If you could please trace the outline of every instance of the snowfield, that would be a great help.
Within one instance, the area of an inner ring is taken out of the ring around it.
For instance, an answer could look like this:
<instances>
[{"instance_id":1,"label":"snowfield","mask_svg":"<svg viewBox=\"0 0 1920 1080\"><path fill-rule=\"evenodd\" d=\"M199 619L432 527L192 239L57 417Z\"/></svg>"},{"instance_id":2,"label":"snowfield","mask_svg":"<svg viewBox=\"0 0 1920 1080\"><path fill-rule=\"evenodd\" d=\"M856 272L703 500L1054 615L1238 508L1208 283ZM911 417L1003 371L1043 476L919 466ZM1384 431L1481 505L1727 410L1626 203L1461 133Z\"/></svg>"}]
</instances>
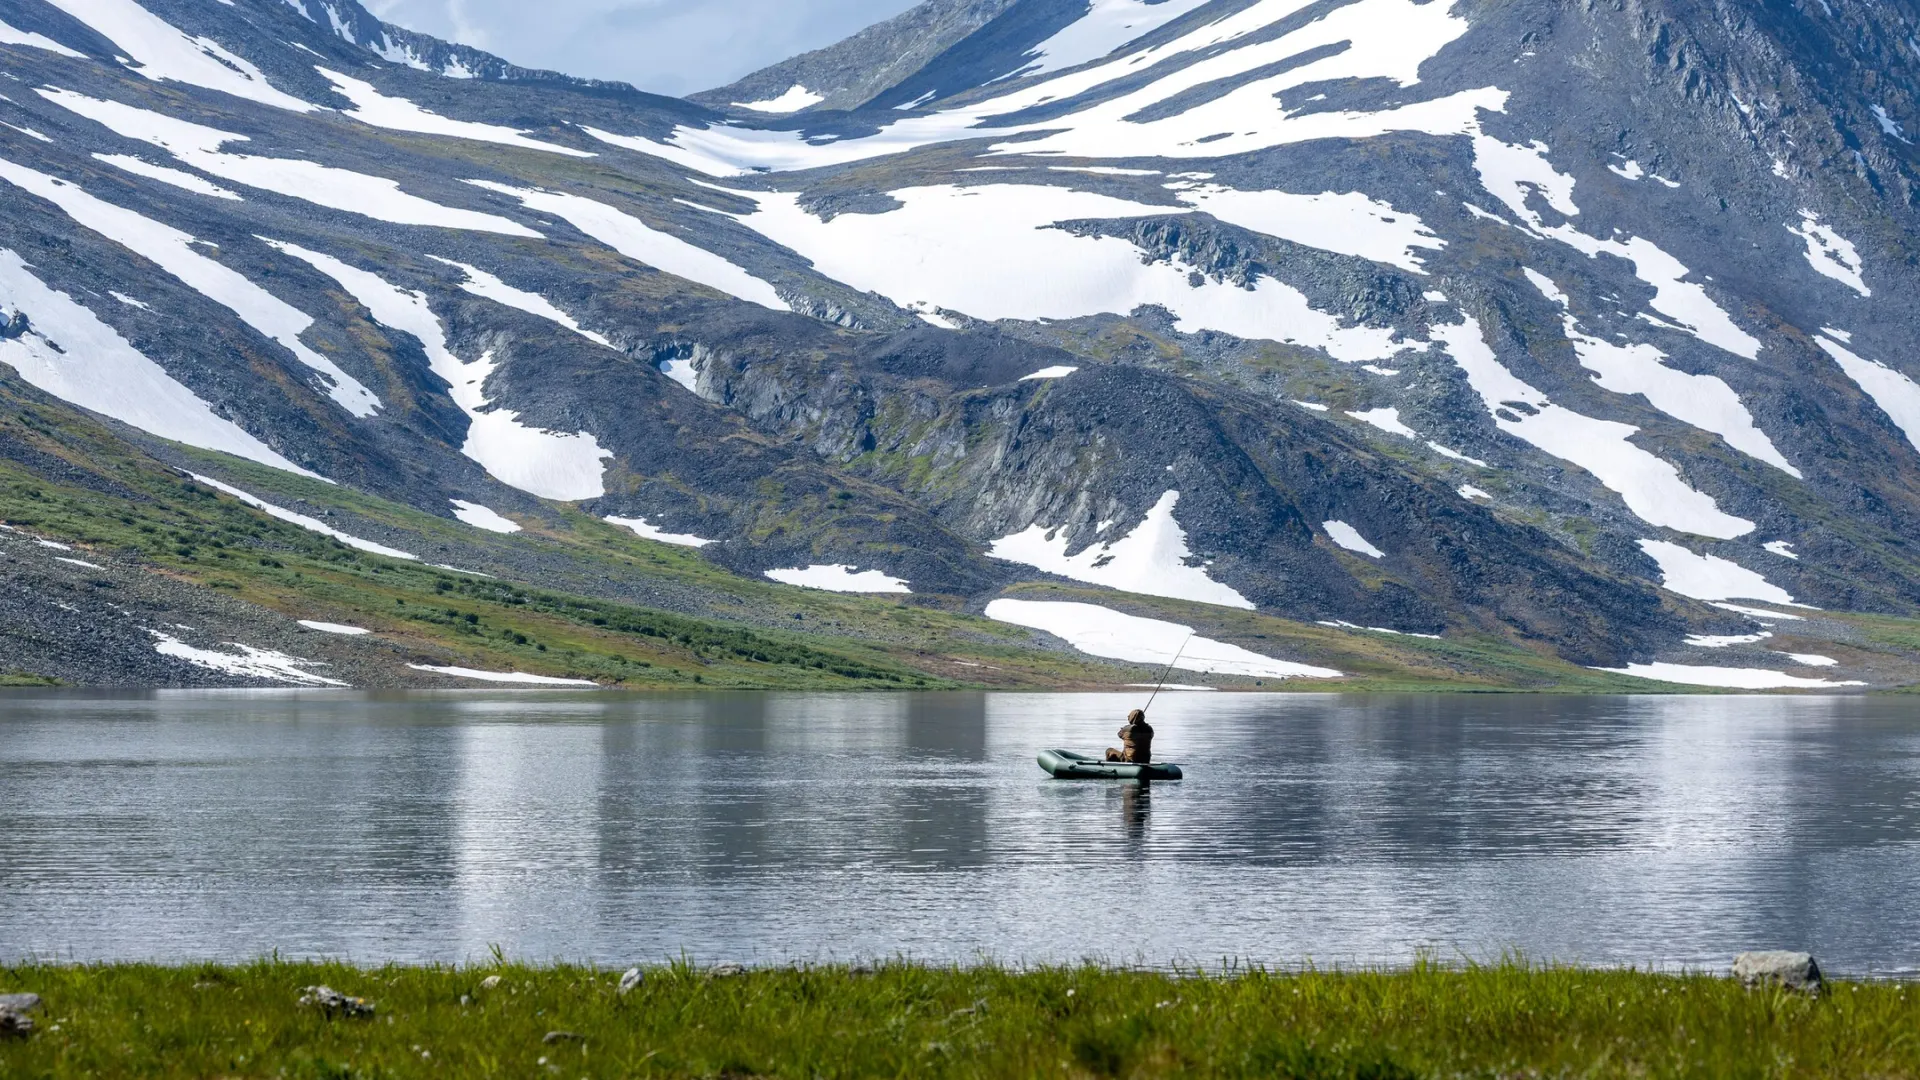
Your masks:
<instances>
[{"instance_id":1,"label":"snowfield","mask_svg":"<svg viewBox=\"0 0 1920 1080\"><path fill-rule=\"evenodd\" d=\"M1256 606L1237 591L1210 578L1204 568L1188 564L1192 556L1185 533L1173 516L1180 492L1167 490L1130 533L1109 542L1094 543L1073 556L1067 553L1068 541L1064 529L1049 529L1038 524L990 542L987 557L1018 563L1075 580L1139 594L1188 600L1250 610Z\"/></svg>"},{"instance_id":2,"label":"snowfield","mask_svg":"<svg viewBox=\"0 0 1920 1080\"><path fill-rule=\"evenodd\" d=\"M355 417L367 417L381 407L381 401L367 388L299 339L314 320L233 270L194 249L195 237L90 195L76 185L0 159L0 179L56 205L73 220L157 264L192 289L229 310L262 335L284 346L295 358L322 377L329 397Z\"/></svg>"},{"instance_id":3,"label":"snowfield","mask_svg":"<svg viewBox=\"0 0 1920 1080\"><path fill-rule=\"evenodd\" d=\"M1792 605L1797 604L1790 593L1766 581L1764 577L1733 562L1710 554L1700 555L1671 542L1642 539L1639 543L1640 549L1659 564L1663 587L1684 596L1707 601L1720 601L1741 599Z\"/></svg>"},{"instance_id":4,"label":"snowfield","mask_svg":"<svg viewBox=\"0 0 1920 1080\"><path fill-rule=\"evenodd\" d=\"M1606 668L1596 669L1640 678L1689 685L1735 689L1827 689L1868 685L1859 681L1835 681L1795 676L1766 669L1686 665L1673 663L1650 663L1646 664L1630 664L1622 668Z\"/></svg>"},{"instance_id":5,"label":"snowfield","mask_svg":"<svg viewBox=\"0 0 1920 1080\"><path fill-rule=\"evenodd\" d=\"M1721 512L1713 499L1685 484L1674 466L1627 440L1639 430L1627 424L1588 417L1552 403L1543 394L1511 374L1488 347L1477 321L1469 317L1461 324L1435 325L1432 332L1465 374L1500 429L1553 456L1584 468L1608 489L1620 495L1629 510L1646 522L1704 536L1725 539L1746 535L1756 527L1753 522Z\"/></svg>"},{"instance_id":6,"label":"snowfield","mask_svg":"<svg viewBox=\"0 0 1920 1080\"><path fill-rule=\"evenodd\" d=\"M465 524L491 532L508 535L521 532L523 527L516 522L483 505L463 500L451 500L454 516Z\"/></svg>"},{"instance_id":7,"label":"snowfield","mask_svg":"<svg viewBox=\"0 0 1920 1080\"><path fill-rule=\"evenodd\" d=\"M300 159L234 154L221 149L228 143L251 141L246 137L115 102L105 101L62 90L42 88L36 93L125 137L145 141L168 151L184 164L235 183L336 210L392 223L484 232L538 239L541 234L498 215L446 206L401 190L397 181Z\"/></svg>"},{"instance_id":8,"label":"snowfield","mask_svg":"<svg viewBox=\"0 0 1920 1080\"><path fill-rule=\"evenodd\" d=\"M153 81L172 81L222 92L270 106L297 112L313 112L317 106L276 89L258 67L208 38L188 36L132 0L46 0L110 40L124 56L136 62L129 69Z\"/></svg>"},{"instance_id":9,"label":"snowfield","mask_svg":"<svg viewBox=\"0 0 1920 1080\"><path fill-rule=\"evenodd\" d=\"M232 675L299 686L346 687L347 683L314 673L306 668L325 665L279 652L238 643L226 643L234 652L197 648L161 631L151 630L147 631L156 639L155 649L159 654L181 660L198 667Z\"/></svg>"},{"instance_id":10,"label":"snowfield","mask_svg":"<svg viewBox=\"0 0 1920 1080\"><path fill-rule=\"evenodd\" d=\"M715 542L692 534L667 532L649 523L645 517L630 517L607 516L604 520L612 524L626 528L643 538L673 545L699 548Z\"/></svg>"},{"instance_id":11,"label":"snowfield","mask_svg":"<svg viewBox=\"0 0 1920 1080\"><path fill-rule=\"evenodd\" d=\"M775 581L806 588L845 593L907 594L912 592L906 580L893 577L879 570L857 571L854 566L842 564L815 564L810 566L767 570L764 576Z\"/></svg>"},{"instance_id":12,"label":"snowfield","mask_svg":"<svg viewBox=\"0 0 1920 1080\"><path fill-rule=\"evenodd\" d=\"M448 348L443 328L422 294L399 288L371 272L351 266L335 258L288 243L267 240L275 248L307 263L335 280L381 324L414 337L424 348L434 373L448 383L451 398L468 416L469 428L460 451L504 483L537 496L568 502L604 495L605 460L613 456L590 434L545 431L519 422L517 411L490 407L484 385L495 366L490 352L471 364L460 360Z\"/></svg>"},{"instance_id":13,"label":"snowfield","mask_svg":"<svg viewBox=\"0 0 1920 1080\"><path fill-rule=\"evenodd\" d=\"M1159 216L1180 210L1054 186L997 184L975 186L937 185L891 191L903 208L879 214L843 214L826 221L800 207L800 193L739 191L759 204L758 212L739 218L746 226L808 258L819 272L860 290L877 292L904 308L929 306L960 312L978 319L1064 319L1103 313L1126 315L1145 305L1158 305L1176 314L1181 332L1209 330L1320 348L1348 363L1389 357L1402 348L1392 330L1343 326L1339 317L1313 309L1298 289L1266 276L1251 290L1223 281L1190 282L1194 269L1178 262L1143 263L1141 250L1130 241L1110 236L1080 236L1055 227L1063 221Z\"/></svg>"},{"instance_id":14,"label":"snowfield","mask_svg":"<svg viewBox=\"0 0 1920 1080\"><path fill-rule=\"evenodd\" d=\"M668 233L651 228L633 216L607 204L578 195L506 185L490 181L470 180L473 185L517 198L528 208L556 215L589 236L640 263L776 311L791 310L772 285L731 262Z\"/></svg>"},{"instance_id":15,"label":"snowfield","mask_svg":"<svg viewBox=\"0 0 1920 1080\"><path fill-rule=\"evenodd\" d=\"M335 89L354 104L343 114L371 126L392 130L473 140L579 158L596 157L593 153L533 139L516 130L498 125L456 120L431 112L408 100L384 95L370 83L317 65L315 70L335 85Z\"/></svg>"},{"instance_id":16,"label":"snowfield","mask_svg":"<svg viewBox=\"0 0 1920 1080\"><path fill-rule=\"evenodd\" d=\"M227 418L215 414L208 404L134 347L114 329L67 294L47 287L16 252L0 247L0 322L25 311L33 330L15 338L0 337L0 360L29 384L57 398L110 417L152 434L204 449L223 452L291 472L312 476Z\"/></svg>"},{"instance_id":17,"label":"snowfield","mask_svg":"<svg viewBox=\"0 0 1920 1080\"><path fill-rule=\"evenodd\" d=\"M1071 602L1002 599L991 601L984 610L987 618L1050 633L1087 655L1139 664L1172 666L1183 671L1262 678L1340 678L1343 674L1337 670L1275 659L1228 643L1194 635L1193 628L1175 623L1122 613L1099 605Z\"/></svg>"}]
</instances>

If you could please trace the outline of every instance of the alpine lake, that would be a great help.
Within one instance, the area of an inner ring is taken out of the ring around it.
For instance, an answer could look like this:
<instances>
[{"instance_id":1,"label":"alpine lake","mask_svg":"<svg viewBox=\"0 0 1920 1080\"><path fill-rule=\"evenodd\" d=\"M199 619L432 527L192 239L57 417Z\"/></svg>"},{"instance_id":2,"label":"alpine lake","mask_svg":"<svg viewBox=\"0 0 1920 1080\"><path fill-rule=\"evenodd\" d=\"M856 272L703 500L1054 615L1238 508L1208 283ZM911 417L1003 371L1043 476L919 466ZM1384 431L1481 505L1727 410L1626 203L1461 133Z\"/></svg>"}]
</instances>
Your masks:
<instances>
[{"instance_id":1,"label":"alpine lake","mask_svg":"<svg viewBox=\"0 0 1920 1080\"><path fill-rule=\"evenodd\" d=\"M1890 976L1920 972L1920 714L1911 698L1856 695L1576 697L1162 693L1152 708L1156 757L1183 765L1182 782L1053 781L1033 761L1048 746L1098 752L1142 695L952 693L665 695L504 691L446 693L9 691L0 696L0 962L245 960L271 954L376 963L475 962L495 953L532 963L785 965L873 960L1031 965L1084 961L1163 968L1404 966L1421 957L1718 971L1745 948L1810 950L1833 975Z\"/></svg>"}]
</instances>

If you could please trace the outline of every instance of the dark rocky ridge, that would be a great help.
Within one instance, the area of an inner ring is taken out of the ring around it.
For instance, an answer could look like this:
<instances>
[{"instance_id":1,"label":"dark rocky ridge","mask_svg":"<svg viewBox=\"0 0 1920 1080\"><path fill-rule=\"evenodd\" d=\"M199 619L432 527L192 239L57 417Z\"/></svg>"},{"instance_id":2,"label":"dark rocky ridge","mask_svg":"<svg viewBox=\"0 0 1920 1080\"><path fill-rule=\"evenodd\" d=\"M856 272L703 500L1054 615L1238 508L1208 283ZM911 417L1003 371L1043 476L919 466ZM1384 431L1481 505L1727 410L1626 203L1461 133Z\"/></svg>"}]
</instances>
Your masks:
<instances>
[{"instance_id":1,"label":"dark rocky ridge","mask_svg":"<svg viewBox=\"0 0 1920 1080\"><path fill-rule=\"evenodd\" d=\"M1913 311L1915 150L1894 124L1917 128L1913 4L1832 0L1809 9L1673 0L1597 5L1542 0L1454 5L1470 29L1422 66L1418 83L1348 78L1288 88L1279 98L1291 116L1416 105L1492 84L1510 95L1483 129L1513 146L1541 139L1581 210L1568 218L1535 191L1527 204L1547 225L1656 240L1762 348L1751 360L1647 319L1656 293L1624 258L1588 256L1528 231L1481 184L1468 138L1407 134L1317 140L1211 159L1100 159L1157 175L1055 174L1058 158L1001 154L984 174L976 157L995 135L813 170L725 177L590 139L584 126L663 141L678 125L713 126L732 101L775 96L797 82L831 95L796 121L732 116L831 143L877 132L930 89L941 103L988 99L1009 84L984 84L1076 14L1059 0L938 0L844 43L682 102L511 66L381 24L352 2L146 0L153 12L259 66L279 89L336 109L348 105L312 67L322 62L447 117L511 127L593 159L374 128L336 113L293 114L176 82L155 82L111 61L114 43L43 0L0 0L0 18L88 56L0 45L11 86L0 109L0 155L214 244L200 250L314 317L301 339L378 393L387 408L363 421L346 416L290 352L149 262L8 184L0 240L221 414L307 469L446 517L450 497L536 514L543 501L503 485L459 452L469 426L412 336L378 325L330 280L254 239L265 236L332 254L426 296L461 360L495 359L488 398L534 425L589 433L614 454L603 496L582 506L716 539L706 554L740 573L822 562L876 568L975 608L1032 570L983 556L987 543L1035 524L1064 527L1072 551L1125 534L1176 483L1180 526L1213 575L1277 614L1433 631L1467 627L1542 642L1583 663L1710 656L1675 649L1688 628L1728 631L1727 615L1662 593L1641 539L1665 539L1755 570L1805 602L1842 610L1920 612L1920 459L1898 424L1814 344L1820 326L1845 327L1858 354L1907 371L1920 335ZM1755 531L1718 541L1649 526L1587 472L1501 431L1452 357L1434 348L1360 367L1301 346L1236 338L1153 306L1039 321L943 315L957 330L928 326L896 298L852 286L741 222L754 188L794 192L818 220L899 213L904 187L1017 183L1091 190L1168 212L1053 222L1058 233L1132 246L1142 264L1191 267L1196 287L1283 282L1347 326L1387 327L1411 344L1470 314L1507 370L1567 409L1638 428L1632 440ZM186 168L147 142L119 137L33 93L53 85L249 136L237 153L310 159L396 180L411 195L520 222L543 240L386 223L254 188L226 202L126 174L93 156L115 153ZM1444 246L1420 251L1426 274L1266 235L1187 208L1158 175L1182 169L1238 191L1360 192L1422 222ZM1671 371L1722 378L1803 478L1795 479L1631 395L1599 386L1523 267L1555 281L1588 336L1657 345ZM616 254L565 221L465 183L472 178L585 195L766 280L794 312L773 312ZM460 274L426 256L466 261L544 298L614 344L604 349L544 319L462 291ZM1872 298L1811 271L1793 232L1805 207L1859 247ZM1160 102L1135 117L1175 116L1253 79L1341 53L1325 48ZM1020 114L1055 120L1197 60L1169 55L1124 80ZM1490 465L1472 468L1345 416L1389 406L1420 434ZM1377 565L1330 546L1318 526L1342 519L1390 551ZM1164 41L1252 1L1216 0L1146 39ZM1273 42L1348 5L1329 1L1249 37ZM660 374L669 361L699 369L698 396ZM1052 384L1020 378L1058 364L1081 370ZM375 58L400 46L432 72ZM1462 483L1492 490L1491 507L1458 496ZM1679 186L1618 173L1626 160ZM4 325L17 338L35 317L21 310ZM1763 541L1790 541L1798 560L1765 551ZM451 63L481 78L442 78Z\"/></svg>"}]
</instances>

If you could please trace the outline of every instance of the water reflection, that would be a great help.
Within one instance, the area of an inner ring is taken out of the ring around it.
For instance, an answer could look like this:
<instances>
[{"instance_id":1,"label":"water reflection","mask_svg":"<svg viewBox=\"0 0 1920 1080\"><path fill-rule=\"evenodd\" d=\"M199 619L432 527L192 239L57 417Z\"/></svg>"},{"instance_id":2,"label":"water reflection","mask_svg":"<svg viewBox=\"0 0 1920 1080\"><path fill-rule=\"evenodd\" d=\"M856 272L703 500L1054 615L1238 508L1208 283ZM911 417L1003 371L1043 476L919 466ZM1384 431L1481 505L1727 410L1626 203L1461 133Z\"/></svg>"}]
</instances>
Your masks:
<instances>
[{"instance_id":1,"label":"water reflection","mask_svg":"<svg viewBox=\"0 0 1920 1080\"><path fill-rule=\"evenodd\" d=\"M1920 873L1920 724L1911 705L1888 698L1529 698L1164 695L1155 704L1156 752L1187 767L1186 782L1056 783L1032 765L1039 747L1107 745L1132 695L718 695L642 698L542 693L390 695L299 694L16 694L0 698L1 957L244 957L272 950L372 959L468 959L497 943L519 956L624 962L681 955L760 961L881 956L1023 960L1404 962L1421 947L1482 958L1515 947L1535 956L1601 962L1720 964L1746 946L1809 947L1840 971L1920 968L1920 919L1909 900ZM1109 935L1124 910L1143 913L1123 938Z\"/></svg>"}]
</instances>

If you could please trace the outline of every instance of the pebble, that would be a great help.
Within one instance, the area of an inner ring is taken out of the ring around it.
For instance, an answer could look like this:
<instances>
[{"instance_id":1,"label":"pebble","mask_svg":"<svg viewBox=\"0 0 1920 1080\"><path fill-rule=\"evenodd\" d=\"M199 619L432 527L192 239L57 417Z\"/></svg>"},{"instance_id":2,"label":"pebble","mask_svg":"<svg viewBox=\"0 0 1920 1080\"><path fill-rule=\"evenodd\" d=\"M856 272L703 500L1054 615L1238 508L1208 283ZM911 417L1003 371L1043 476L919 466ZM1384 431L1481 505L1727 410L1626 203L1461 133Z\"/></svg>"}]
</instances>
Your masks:
<instances>
[{"instance_id":1,"label":"pebble","mask_svg":"<svg viewBox=\"0 0 1920 1080\"><path fill-rule=\"evenodd\" d=\"M545 1034L542 1040L543 1044L552 1045L564 1042L585 1042L585 1036L574 1032L555 1030Z\"/></svg>"},{"instance_id":2,"label":"pebble","mask_svg":"<svg viewBox=\"0 0 1920 1080\"><path fill-rule=\"evenodd\" d=\"M1739 954L1734 960L1732 974L1748 987L1773 986L1817 995L1822 989L1822 975L1812 955L1803 952L1781 951L1756 951Z\"/></svg>"},{"instance_id":3,"label":"pebble","mask_svg":"<svg viewBox=\"0 0 1920 1080\"><path fill-rule=\"evenodd\" d=\"M479 984L480 989L489 990L496 988L501 983L501 976L496 974L485 977Z\"/></svg>"},{"instance_id":4,"label":"pebble","mask_svg":"<svg viewBox=\"0 0 1920 1080\"><path fill-rule=\"evenodd\" d=\"M721 963L710 968L707 973L709 977L718 978L735 977L745 975L748 969L738 963Z\"/></svg>"},{"instance_id":5,"label":"pebble","mask_svg":"<svg viewBox=\"0 0 1920 1080\"><path fill-rule=\"evenodd\" d=\"M633 967L623 973L618 984L618 994L624 995L641 985L644 978L641 968Z\"/></svg>"},{"instance_id":6,"label":"pebble","mask_svg":"<svg viewBox=\"0 0 1920 1080\"><path fill-rule=\"evenodd\" d=\"M340 1015L351 1017L368 1017L374 1014L375 1006L365 999L346 995L323 984L304 988L298 1003L302 1006L319 1008L329 1016Z\"/></svg>"}]
</instances>

